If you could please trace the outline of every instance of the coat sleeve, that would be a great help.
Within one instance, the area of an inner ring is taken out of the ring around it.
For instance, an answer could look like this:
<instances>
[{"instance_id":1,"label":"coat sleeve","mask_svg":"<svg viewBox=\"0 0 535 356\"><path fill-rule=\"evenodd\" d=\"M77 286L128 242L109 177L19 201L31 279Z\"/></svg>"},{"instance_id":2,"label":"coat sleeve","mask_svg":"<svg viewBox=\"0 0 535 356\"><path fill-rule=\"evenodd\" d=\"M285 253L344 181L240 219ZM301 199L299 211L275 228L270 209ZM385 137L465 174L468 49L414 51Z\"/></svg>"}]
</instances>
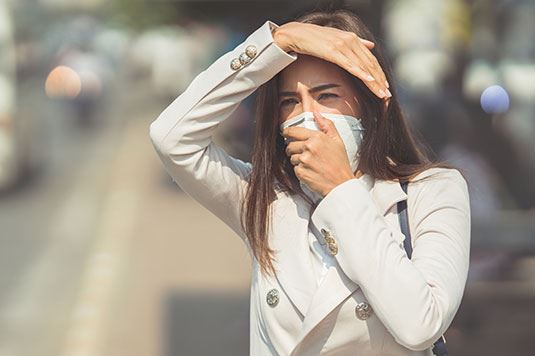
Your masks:
<instances>
[{"instance_id":1,"label":"coat sleeve","mask_svg":"<svg viewBox=\"0 0 535 356\"><path fill-rule=\"evenodd\" d=\"M183 191L196 200L226 224L244 240L248 246L246 237L240 223L240 201L246 187L246 178L252 168L251 164L231 156L211 140L219 124L228 117L239 106L240 102L284 68L297 59L297 54L286 52L276 45L272 36L272 30L279 26L269 20L265 23L246 38L244 42L219 58L205 70L196 76L190 84L150 125L149 132L152 143L167 172ZM256 52L251 61L237 69L232 69L230 65L232 60L239 57L248 46L256 46Z\"/></svg>"},{"instance_id":2,"label":"coat sleeve","mask_svg":"<svg viewBox=\"0 0 535 356\"><path fill-rule=\"evenodd\" d=\"M360 286L376 314L398 343L412 350L424 350L429 348L449 327L460 305L468 273L470 245L470 221L469 198L466 182L457 170L447 169L423 180L409 184L408 210L412 236L414 241L412 259L408 258L396 235L402 233L387 224L384 217L375 204L370 193L359 179L354 178L339 185L330 191L318 205L311 217L313 224L319 229L323 228L330 231L338 246L338 251L335 258L348 277Z\"/></svg>"}]
</instances>

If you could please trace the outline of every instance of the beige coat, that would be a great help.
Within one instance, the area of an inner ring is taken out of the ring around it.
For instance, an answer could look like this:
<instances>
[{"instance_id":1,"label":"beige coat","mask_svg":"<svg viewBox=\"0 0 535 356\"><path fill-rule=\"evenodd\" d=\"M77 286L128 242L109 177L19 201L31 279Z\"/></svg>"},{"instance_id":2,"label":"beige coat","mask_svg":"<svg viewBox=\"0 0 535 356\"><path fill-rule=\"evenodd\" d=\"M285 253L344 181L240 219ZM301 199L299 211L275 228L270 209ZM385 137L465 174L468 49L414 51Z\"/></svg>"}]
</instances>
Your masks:
<instances>
[{"instance_id":1,"label":"beige coat","mask_svg":"<svg viewBox=\"0 0 535 356\"><path fill-rule=\"evenodd\" d=\"M266 278L259 273L259 265L254 257L250 304L250 355L431 355L430 346L447 330L461 302L469 268L470 224L469 199L465 181L457 170L433 169L421 174L418 180L410 184L407 196L395 181L372 180L372 186L363 184L362 179L352 179L337 186L322 200L310 219L310 226L332 236L338 249L334 257L338 263L329 269L323 283L317 288L313 274L307 236L309 225L308 204L302 199L279 191L273 207L274 214L270 244L278 252L275 267L279 272L277 278ZM286 53L274 43L271 31L277 24L267 21L235 49L223 55L196 77L186 90L165 109L150 126L150 138L168 173L183 190L232 228L250 249L239 221L239 198L243 196L251 164L230 156L211 140L218 125L229 116L242 100L296 59L298 54ZM396 202L407 199L413 247L412 261L408 258L403 248L404 235L399 230ZM369 317L361 317L356 311L356 305L365 302L372 308Z\"/></svg>"}]
</instances>

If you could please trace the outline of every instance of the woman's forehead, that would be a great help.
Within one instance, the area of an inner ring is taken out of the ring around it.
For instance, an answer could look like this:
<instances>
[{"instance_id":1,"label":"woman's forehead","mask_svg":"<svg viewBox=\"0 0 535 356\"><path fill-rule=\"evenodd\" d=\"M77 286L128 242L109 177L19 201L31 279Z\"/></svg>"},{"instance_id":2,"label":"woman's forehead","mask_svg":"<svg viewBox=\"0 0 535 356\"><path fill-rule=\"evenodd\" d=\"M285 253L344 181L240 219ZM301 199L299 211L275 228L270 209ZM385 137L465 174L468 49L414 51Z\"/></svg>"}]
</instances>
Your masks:
<instances>
[{"instance_id":1,"label":"woman's forehead","mask_svg":"<svg viewBox=\"0 0 535 356\"><path fill-rule=\"evenodd\" d=\"M326 83L336 82L342 85L347 84L347 79L340 67L333 63L316 57L305 55L300 55L297 60L292 63L281 71L279 79L279 89L285 91L294 91L301 85L309 88Z\"/></svg>"}]
</instances>

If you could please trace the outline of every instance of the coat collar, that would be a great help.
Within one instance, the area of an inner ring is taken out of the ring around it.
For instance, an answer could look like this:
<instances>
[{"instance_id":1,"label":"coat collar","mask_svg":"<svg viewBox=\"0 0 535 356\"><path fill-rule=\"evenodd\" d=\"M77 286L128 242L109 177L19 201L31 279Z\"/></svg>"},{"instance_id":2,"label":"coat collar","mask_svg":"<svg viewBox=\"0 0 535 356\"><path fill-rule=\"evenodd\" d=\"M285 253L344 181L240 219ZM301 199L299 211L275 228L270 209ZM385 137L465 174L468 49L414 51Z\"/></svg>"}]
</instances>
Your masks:
<instances>
[{"instance_id":1,"label":"coat collar","mask_svg":"<svg viewBox=\"0 0 535 356\"><path fill-rule=\"evenodd\" d=\"M384 215L396 204L399 202L407 199L407 194L403 190L399 182L391 180L375 180L371 192L372 196L380 212Z\"/></svg>"},{"instance_id":2,"label":"coat collar","mask_svg":"<svg viewBox=\"0 0 535 356\"><path fill-rule=\"evenodd\" d=\"M360 287L348 278L337 264L329 269L322 284L317 288L307 237L310 219L310 205L299 196L291 197L284 193L275 202L274 211L275 217L272 221L272 232L270 245L275 251L275 258L274 265L277 272L277 278L285 293L304 318L303 326L296 345L295 351L300 343L324 317ZM378 180L365 175L360 178L370 193L381 214L384 215L398 202L408 198L397 181Z\"/></svg>"}]
</instances>

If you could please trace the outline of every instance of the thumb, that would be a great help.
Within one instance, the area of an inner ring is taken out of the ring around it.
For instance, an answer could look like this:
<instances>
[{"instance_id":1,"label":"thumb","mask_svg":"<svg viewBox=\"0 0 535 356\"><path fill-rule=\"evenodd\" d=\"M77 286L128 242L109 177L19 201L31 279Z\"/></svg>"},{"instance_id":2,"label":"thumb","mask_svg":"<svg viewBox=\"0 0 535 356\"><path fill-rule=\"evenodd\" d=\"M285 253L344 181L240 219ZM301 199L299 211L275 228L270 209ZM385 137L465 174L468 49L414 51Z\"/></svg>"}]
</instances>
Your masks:
<instances>
[{"instance_id":1,"label":"thumb","mask_svg":"<svg viewBox=\"0 0 535 356\"><path fill-rule=\"evenodd\" d=\"M337 130L334 124L334 122L324 117L319 113L315 111L313 112L315 120L320 130L326 134L331 137L338 137L339 135Z\"/></svg>"}]
</instances>

